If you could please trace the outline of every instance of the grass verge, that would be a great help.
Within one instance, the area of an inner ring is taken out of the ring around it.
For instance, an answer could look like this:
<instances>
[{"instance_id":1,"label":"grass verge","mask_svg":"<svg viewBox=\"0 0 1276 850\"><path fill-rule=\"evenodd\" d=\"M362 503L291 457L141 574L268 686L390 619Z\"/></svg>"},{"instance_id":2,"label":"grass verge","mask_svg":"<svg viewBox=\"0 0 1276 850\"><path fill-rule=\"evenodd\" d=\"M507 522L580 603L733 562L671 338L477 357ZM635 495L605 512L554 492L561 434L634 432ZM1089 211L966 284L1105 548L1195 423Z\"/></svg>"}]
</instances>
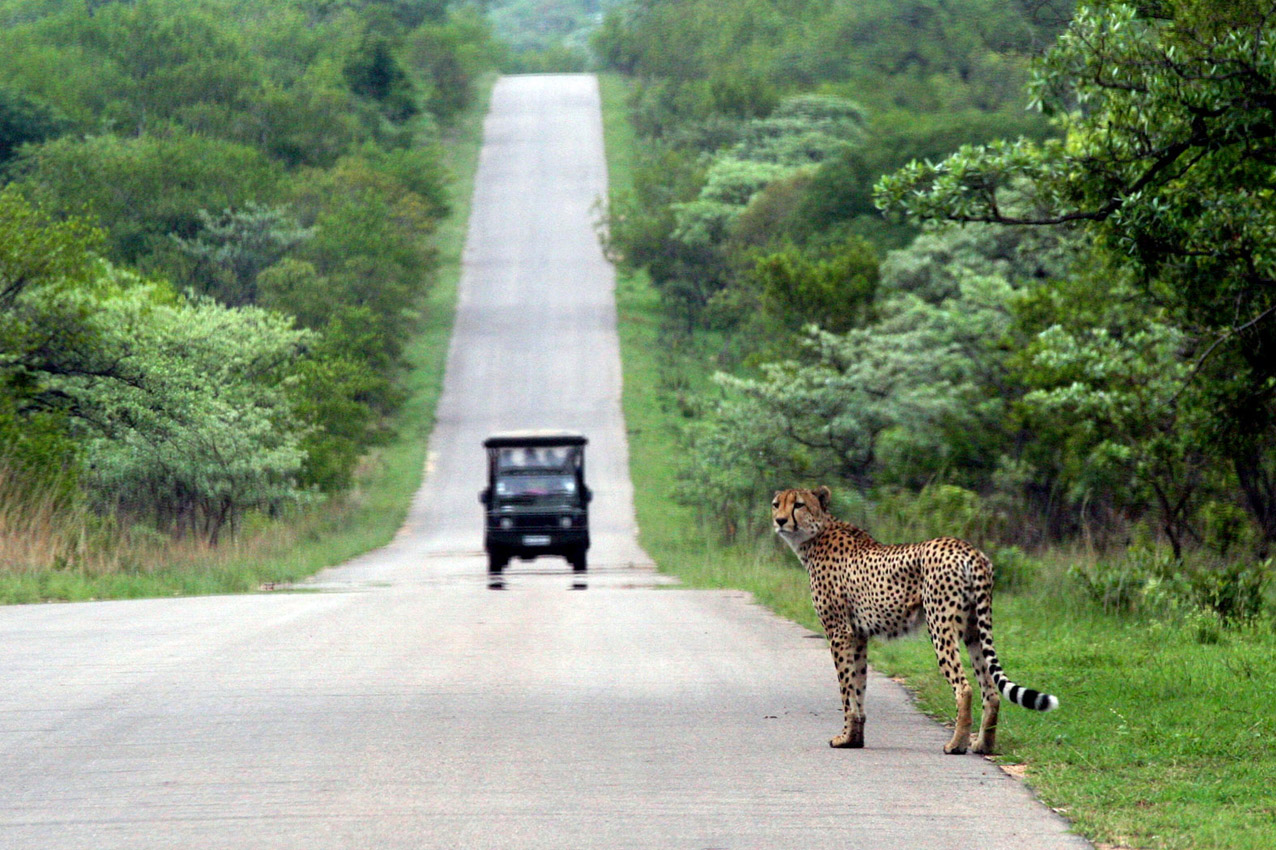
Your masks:
<instances>
[{"instance_id":1,"label":"grass verge","mask_svg":"<svg viewBox=\"0 0 1276 850\"><path fill-rule=\"evenodd\" d=\"M1171 620L1106 614L1084 598L1067 573L1068 555L1059 552L1044 561L1042 574L1017 595L1001 594L995 600L995 632L1000 658L1015 681L1059 695L1062 708L1045 716L1007 705L1001 715L998 761L1024 776L1043 801L1065 813L1079 833L1104 844L1136 848L1221 848L1251 850L1276 846L1276 804L1270 790L1276 775L1276 632L1270 619L1248 628L1223 630L1215 643L1201 643L1192 626ZM629 434L631 467L641 544L663 569L692 587L744 589L778 613L818 631L805 577L788 552L767 538L725 548L705 539L693 511L669 498L678 484L677 433L681 413L667 377L705 368L672 363L660 337L661 313L658 295L643 276L621 272L617 288L624 381L623 403ZM875 668L903 679L923 710L948 723L954 714L951 692L941 678L925 634L871 648ZM628 186L636 144L626 119L624 81L606 75L601 79L608 161L613 188ZM830 664L829 693L836 687Z\"/></svg>"},{"instance_id":2,"label":"grass verge","mask_svg":"<svg viewBox=\"0 0 1276 850\"><path fill-rule=\"evenodd\" d=\"M0 571L0 604L249 592L291 582L389 542L404 520L412 496L420 485L436 406L441 390L453 320L474 179L493 77L484 80L479 100L444 137L444 163L451 175L452 210L433 236L439 259L437 278L424 303L422 327L405 352L409 366L403 378L406 399L395 420L396 439L363 458L353 490L341 498L276 521L261 521L242 530L235 540L213 549L195 545L184 547L162 539L136 546L120 561L103 570L76 568L41 571Z\"/></svg>"},{"instance_id":3,"label":"grass verge","mask_svg":"<svg viewBox=\"0 0 1276 850\"><path fill-rule=\"evenodd\" d=\"M1199 644L1191 627L1149 618L1123 618L1098 612L1060 610L1057 601L1033 592L994 601L998 653L1012 678L1028 686L1045 688L1061 697L1061 709L1046 715L1003 708L998 762L1025 765L1028 781L1042 800L1063 812L1083 836L1119 846L1145 848L1265 848L1276 846L1276 800L1270 791L1276 768L1276 673L1271 664L1276 638L1271 622L1224 632L1218 644ZM876 665L906 679L923 710L945 720L953 715L952 694L935 673L935 657L924 635L875 648Z\"/></svg>"}]
</instances>

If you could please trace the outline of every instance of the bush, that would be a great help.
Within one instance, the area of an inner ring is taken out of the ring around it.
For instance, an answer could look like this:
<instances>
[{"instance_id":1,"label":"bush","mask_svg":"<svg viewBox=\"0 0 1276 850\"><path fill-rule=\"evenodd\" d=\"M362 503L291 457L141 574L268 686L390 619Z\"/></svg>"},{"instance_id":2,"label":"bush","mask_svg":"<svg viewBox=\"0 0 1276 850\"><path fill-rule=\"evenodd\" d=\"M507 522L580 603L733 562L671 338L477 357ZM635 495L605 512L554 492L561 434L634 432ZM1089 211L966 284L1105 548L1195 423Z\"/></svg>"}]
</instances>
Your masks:
<instances>
[{"instance_id":1,"label":"bush","mask_svg":"<svg viewBox=\"0 0 1276 850\"><path fill-rule=\"evenodd\" d=\"M1173 574L1173 560L1168 552L1160 553L1148 548L1137 547L1127 551L1122 559L1111 561L1100 561L1091 565L1076 565L1069 570L1069 574L1089 599L1100 606L1105 613L1127 614L1136 611L1148 596L1149 591L1159 591L1162 579Z\"/></svg>"},{"instance_id":2,"label":"bush","mask_svg":"<svg viewBox=\"0 0 1276 850\"><path fill-rule=\"evenodd\" d=\"M1262 613L1265 603L1266 592L1270 584L1272 560L1268 559L1260 564L1233 563L1218 569L1201 570L1187 577L1187 588L1196 603L1215 612L1222 621L1229 624L1251 622Z\"/></svg>"},{"instance_id":3,"label":"bush","mask_svg":"<svg viewBox=\"0 0 1276 850\"><path fill-rule=\"evenodd\" d=\"M1173 558L1168 551L1137 547L1127 551L1121 559L1074 567L1069 573L1087 596L1107 613L1139 614L1164 620L1177 620L1197 629L1198 638L1206 642L1214 629L1209 624L1226 627L1252 622L1263 613L1272 573L1271 559L1258 564L1236 562L1224 565L1192 565Z\"/></svg>"},{"instance_id":4,"label":"bush","mask_svg":"<svg viewBox=\"0 0 1276 850\"><path fill-rule=\"evenodd\" d=\"M892 491L880 498L873 513L876 521L882 524L884 533L910 541L945 536L979 539L989 539L998 524L997 518L990 512L982 498L972 491L950 484L927 485L918 494L903 490Z\"/></svg>"},{"instance_id":5,"label":"bush","mask_svg":"<svg viewBox=\"0 0 1276 850\"><path fill-rule=\"evenodd\" d=\"M1030 586L1041 570L1041 563L1017 546L1003 546L994 544L984 548L985 552L993 563L995 583L995 589L999 592L1011 592L1025 589Z\"/></svg>"}]
</instances>

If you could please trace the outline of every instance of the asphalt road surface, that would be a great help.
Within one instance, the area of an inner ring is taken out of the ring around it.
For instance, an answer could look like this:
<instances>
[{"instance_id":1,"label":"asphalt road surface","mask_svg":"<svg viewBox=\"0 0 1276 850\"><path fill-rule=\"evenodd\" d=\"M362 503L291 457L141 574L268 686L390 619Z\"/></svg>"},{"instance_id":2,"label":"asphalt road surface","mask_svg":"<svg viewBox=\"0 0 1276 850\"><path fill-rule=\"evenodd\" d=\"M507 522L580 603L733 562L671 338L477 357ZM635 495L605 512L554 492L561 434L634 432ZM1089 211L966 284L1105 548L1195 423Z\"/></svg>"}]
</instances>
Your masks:
<instances>
[{"instance_id":1,"label":"asphalt road surface","mask_svg":"<svg viewBox=\"0 0 1276 850\"><path fill-rule=\"evenodd\" d=\"M611 292L614 281L593 237L591 206L605 187L596 85L585 75L503 78L496 88L477 182L458 319L428 478L402 533L391 546L316 577L308 593L0 608L0 848L40 850L138 848L610 848L1045 848L1086 846L1017 783L981 757L941 755L947 732L916 714L897 685L876 676L869 684L867 748L835 752L825 742L841 725L835 678L822 640L765 612L741 594L670 589L635 543ZM500 588L489 588L480 540L481 438L509 427L567 427L589 434L595 547L583 578L557 558L511 565Z\"/></svg>"}]
</instances>

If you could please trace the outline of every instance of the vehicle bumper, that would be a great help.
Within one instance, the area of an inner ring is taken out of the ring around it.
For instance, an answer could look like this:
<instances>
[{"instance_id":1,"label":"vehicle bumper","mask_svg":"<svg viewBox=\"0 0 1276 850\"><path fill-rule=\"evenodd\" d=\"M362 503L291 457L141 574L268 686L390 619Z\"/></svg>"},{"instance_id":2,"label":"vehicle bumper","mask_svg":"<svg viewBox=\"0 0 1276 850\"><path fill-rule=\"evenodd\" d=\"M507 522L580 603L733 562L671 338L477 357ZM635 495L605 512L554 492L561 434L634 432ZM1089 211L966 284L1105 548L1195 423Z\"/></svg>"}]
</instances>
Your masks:
<instances>
[{"instance_id":1,"label":"vehicle bumper","mask_svg":"<svg viewBox=\"0 0 1276 850\"><path fill-rule=\"evenodd\" d=\"M542 530L537 529L487 530L485 536L485 547L488 552L497 549L515 554L537 555L542 554L563 554L589 548L590 542L588 530L554 528Z\"/></svg>"}]
</instances>

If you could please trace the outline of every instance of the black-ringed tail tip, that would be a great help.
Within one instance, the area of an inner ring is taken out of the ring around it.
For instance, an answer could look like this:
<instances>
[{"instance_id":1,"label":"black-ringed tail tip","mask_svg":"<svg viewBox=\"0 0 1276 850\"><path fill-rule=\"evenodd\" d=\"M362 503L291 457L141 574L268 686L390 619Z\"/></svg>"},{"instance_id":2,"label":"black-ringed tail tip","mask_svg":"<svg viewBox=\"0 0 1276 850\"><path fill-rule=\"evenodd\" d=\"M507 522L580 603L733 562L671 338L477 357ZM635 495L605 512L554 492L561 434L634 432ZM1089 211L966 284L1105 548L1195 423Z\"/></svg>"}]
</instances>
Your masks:
<instances>
[{"instance_id":1,"label":"black-ringed tail tip","mask_svg":"<svg viewBox=\"0 0 1276 850\"><path fill-rule=\"evenodd\" d=\"M992 673L994 681L1003 697L1015 704L1024 708L1044 712L1049 712L1059 707L1059 700L1053 695L1018 685L1012 682L998 669L993 669Z\"/></svg>"}]
</instances>

